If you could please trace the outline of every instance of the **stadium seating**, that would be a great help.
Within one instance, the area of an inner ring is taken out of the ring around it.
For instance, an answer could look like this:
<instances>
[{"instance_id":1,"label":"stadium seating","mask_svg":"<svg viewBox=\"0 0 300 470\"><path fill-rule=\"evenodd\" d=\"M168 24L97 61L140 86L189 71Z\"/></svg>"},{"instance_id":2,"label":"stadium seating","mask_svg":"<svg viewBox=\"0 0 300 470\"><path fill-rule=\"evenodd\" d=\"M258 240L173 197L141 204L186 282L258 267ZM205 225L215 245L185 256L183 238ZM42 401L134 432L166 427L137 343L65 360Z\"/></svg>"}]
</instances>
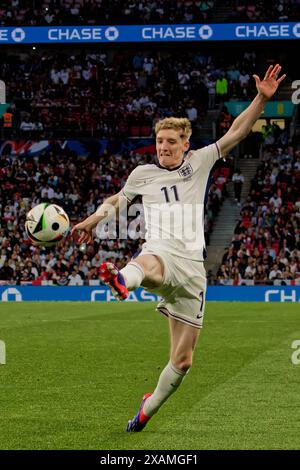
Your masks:
<instances>
[{"instance_id":1,"label":"stadium seating","mask_svg":"<svg viewBox=\"0 0 300 470\"><path fill-rule=\"evenodd\" d=\"M256 173L251 185L250 193L242 207L239 221L235 229L231 246L226 251L216 277L216 281L223 284L258 284L273 283L288 284L300 284L300 198L299 191L300 169L300 154L299 145L291 145L284 148L277 146L266 146Z\"/></svg>"},{"instance_id":2,"label":"stadium seating","mask_svg":"<svg viewBox=\"0 0 300 470\"><path fill-rule=\"evenodd\" d=\"M156 23L190 23L231 22L288 21L297 21L297 7L299 8L297 1L291 2L274 1L271 6L269 2L250 3L243 0L237 0L227 1L224 9L224 2L217 0L200 1L182 0L168 0L168 2L157 0L150 2L142 2L135 0L128 2L120 0L93 0L87 3L82 0L74 2L70 0L59 1L43 0L33 8L27 0L16 0L12 1L4 0L1 2L0 19L2 25L44 26L59 25L129 24Z\"/></svg>"},{"instance_id":3,"label":"stadium seating","mask_svg":"<svg viewBox=\"0 0 300 470\"><path fill-rule=\"evenodd\" d=\"M21 159L10 154L0 157L0 241L1 245L0 264L0 283L36 284L78 285L99 282L96 269L104 261L111 261L121 267L140 249L143 239L105 239L95 238L93 245L86 247L77 247L69 237L59 250L44 249L32 246L26 236L24 229L25 217L28 210L40 202L54 202L64 207L73 223L81 220L93 212L103 199L123 185L129 173L137 164L153 161L153 156L147 154L107 154L102 156L100 160L92 153L86 157L81 157L70 150L58 147L54 150L46 150L33 157L25 154ZM205 232L207 243L212 229L214 219L219 211L223 198L222 192L213 184L208 198L205 216ZM220 170L216 169L212 182L218 177ZM225 167L225 173L230 171Z\"/></svg>"},{"instance_id":4,"label":"stadium seating","mask_svg":"<svg viewBox=\"0 0 300 470\"><path fill-rule=\"evenodd\" d=\"M108 58L105 52L86 48L83 55L81 47L73 47L72 56L62 47L54 52L46 50L19 52L17 47L12 55L8 54L3 58L1 79L6 82L7 96L6 100L10 105L9 111L12 115L12 125L8 130L2 117L3 136L10 139L15 138L33 139L57 137L61 138L72 137L75 130L77 137L95 137L114 138L116 130L122 137L128 134L133 137L149 136L157 119L167 116L171 108L174 115L188 115L193 112L193 125L195 129L200 128L205 118L207 109L218 109L222 104L220 96L215 99L208 100L219 76L228 78L228 91L226 98L249 99L254 95L255 89L254 81L246 87L242 87L239 78L242 72L249 77L254 70L256 58L255 54L245 51L239 53L234 63L224 66L222 53L216 51L214 57L207 55L200 58L194 51L178 50L176 62L171 60L167 51L153 52L152 57L146 51L142 53L130 52L121 55L112 47ZM221 128L225 117L224 112L220 119ZM156 77L160 77L157 83ZM185 81L182 85L183 76Z\"/></svg>"}]
</instances>

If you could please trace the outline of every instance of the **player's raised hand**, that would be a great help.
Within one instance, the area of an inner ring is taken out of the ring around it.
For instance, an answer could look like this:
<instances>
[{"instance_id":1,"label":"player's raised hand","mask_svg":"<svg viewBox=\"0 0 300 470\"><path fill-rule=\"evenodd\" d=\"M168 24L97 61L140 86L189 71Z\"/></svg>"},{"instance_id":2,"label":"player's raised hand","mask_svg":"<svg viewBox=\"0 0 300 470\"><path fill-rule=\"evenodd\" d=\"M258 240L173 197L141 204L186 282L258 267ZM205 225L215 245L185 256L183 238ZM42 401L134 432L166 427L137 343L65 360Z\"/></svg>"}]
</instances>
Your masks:
<instances>
[{"instance_id":1,"label":"player's raised hand","mask_svg":"<svg viewBox=\"0 0 300 470\"><path fill-rule=\"evenodd\" d=\"M73 227L71 231L71 235L76 242L77 244L88 243L88 244L92 242L92 228L91 224L87 224L84 220L83 222L77 224Z\"/></svg>"},{"instance_id":2,"label":"player's raised hand","mask_svg":"<svg viewBox=\"0 0 300 470\"><path fill-rule=\"evenodd\" d=\"M268 69L262 82L257 75L253 75L254 80L255 79L257 91L261 95L266 99L270 99L275 93L279 85L284 79L286 77L286 73L279 78L278 77L281 71L281 67L278 63L275 66L271 65Z\"/></svg>"}]
</instances>

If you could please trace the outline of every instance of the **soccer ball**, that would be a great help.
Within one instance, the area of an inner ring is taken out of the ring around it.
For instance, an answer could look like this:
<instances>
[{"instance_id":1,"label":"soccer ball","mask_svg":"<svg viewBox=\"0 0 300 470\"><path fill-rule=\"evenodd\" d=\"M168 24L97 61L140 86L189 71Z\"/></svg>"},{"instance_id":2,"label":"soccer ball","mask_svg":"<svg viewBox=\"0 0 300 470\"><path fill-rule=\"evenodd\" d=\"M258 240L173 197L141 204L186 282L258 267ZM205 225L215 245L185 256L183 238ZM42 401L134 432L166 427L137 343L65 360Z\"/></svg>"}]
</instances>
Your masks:
<instances>
[{"instance_id":1,"label":"soccer ball","mask_svg":"<svg viewBox=\"0 0 300 470\"><path fill-rule=\"evenodd\" d=\"M44 246L48 247L53 246L63 239L67 233L70 225L68 216L62 208L55 204L41 203L30 210L26 216L25 229L28 236L32 243L39 246Z\"/></svg>"}]
</instances>

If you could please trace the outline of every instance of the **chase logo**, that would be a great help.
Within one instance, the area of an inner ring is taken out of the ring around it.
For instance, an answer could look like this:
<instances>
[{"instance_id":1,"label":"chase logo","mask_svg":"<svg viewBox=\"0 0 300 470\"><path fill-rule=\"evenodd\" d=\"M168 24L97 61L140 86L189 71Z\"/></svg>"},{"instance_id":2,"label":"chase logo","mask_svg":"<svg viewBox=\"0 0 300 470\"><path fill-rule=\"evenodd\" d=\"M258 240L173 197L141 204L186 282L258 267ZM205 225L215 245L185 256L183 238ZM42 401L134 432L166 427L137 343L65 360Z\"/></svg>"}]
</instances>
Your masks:
<instances>
[{"instance_id":1,"label":"chase logo","mask_svg":"<svg viewBox=\"0 0 300 470\"><path fill-rule=\"evenodd\" d=\"M294 25L293 29L293 33L295 37L300 38L300 23L298 23Z\"/></svg>"},{"instance_id":2,"label":"chase logo","mask_svg":"<svg viewBox=\"0 0 300 470\"><path fill-rule=\"evenodd\" d=\"M17 28L13 30L11 34L12 39L16 42L21 42L23 41L25 37L25 33L23 29L21 28Z\"/></svg>"},{"instance_id":3,"label":"chase logo","mask_svg":"<svg viewBox=\"0 0 300 470\"><path fill-rule=\"evenodd\" d=\"M22 301L22 296L19 290L15 288L8 288L2 292L1 300L4 302L13 301Z\"/></svg>"},{"instance_id":4,"label":"chase logo","mask_svg":"<svg viewBox=\"0 0 300 470\"><path fill-rule=\"evenodd\" d=\"M199 37L205 40L209 39L213 34L213 32L212 28L208 25L204 25L199 28Z\"/></svg>"},{"instance_id":5,"label":"chase logo","mask_svg":"<svg viewBox=\"0 0 300 470\"><path fill-rule=\"evenodd\" d=\"M108 27L105 31L105 36L107 40L111 41L115 41L119 36L119 32L117 28L115 27Z\"/></svg>"}]
</instances>

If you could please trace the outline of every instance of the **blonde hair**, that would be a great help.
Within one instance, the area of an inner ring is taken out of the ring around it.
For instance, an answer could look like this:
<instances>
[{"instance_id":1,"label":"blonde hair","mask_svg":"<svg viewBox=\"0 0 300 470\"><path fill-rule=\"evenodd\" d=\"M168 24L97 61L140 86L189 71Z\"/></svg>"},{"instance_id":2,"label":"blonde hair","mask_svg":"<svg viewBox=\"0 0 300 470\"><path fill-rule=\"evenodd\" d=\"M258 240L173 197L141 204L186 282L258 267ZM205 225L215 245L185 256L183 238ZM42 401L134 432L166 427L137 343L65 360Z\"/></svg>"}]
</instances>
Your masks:
<instances>
[{"instance_id":1,"label":"blonde hair","mask_svg":"<svg viewBox=\"0 0 300 470\"><path fill-rule=\"evenodd\" d=\"M157 135L160 130L167 129L172 129L180 132L180 138L188 141L192 133L192 129L191 122L186 118L169 117L158 121L155 126L155 134Z\"/></svg>"}]
</instances>

